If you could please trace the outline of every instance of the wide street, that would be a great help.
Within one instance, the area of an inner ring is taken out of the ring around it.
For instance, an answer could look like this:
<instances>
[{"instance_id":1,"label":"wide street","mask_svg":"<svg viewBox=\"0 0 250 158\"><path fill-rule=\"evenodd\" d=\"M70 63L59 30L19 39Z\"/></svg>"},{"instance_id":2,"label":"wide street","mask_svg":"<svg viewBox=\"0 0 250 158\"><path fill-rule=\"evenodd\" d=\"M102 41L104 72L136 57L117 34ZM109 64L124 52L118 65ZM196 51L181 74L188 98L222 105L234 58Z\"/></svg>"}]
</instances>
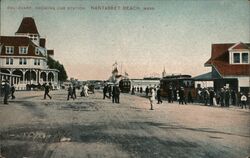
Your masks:
<instances>
[{"instance_id":1,"label":"wide street","mask_svg":"<svg viewBox=\"0 0 250 158\"><path fill-rule=\"evenodd\" d=\"M198 158L202 157L207 158L245 158L250 156L250 113L249 109L210 107L198 105L179 105L176 103L170 104L165 101L163 104L155 104L155 110L149 110L150 107L149 102L146 98L127 94L121 94L121 104L114 104L108 99L102 100L102 93L98 92L87 97L80 97L75 100L66 100L67 94L67 90L51 91L52 99L43 100L43 91L19 92L16 93L16 100L10 101L9 105L0 104L0 157L11 158L86 158L100 158L104 157L111 158L129 157L148 158Z\"/></svg>"}]
</instances>

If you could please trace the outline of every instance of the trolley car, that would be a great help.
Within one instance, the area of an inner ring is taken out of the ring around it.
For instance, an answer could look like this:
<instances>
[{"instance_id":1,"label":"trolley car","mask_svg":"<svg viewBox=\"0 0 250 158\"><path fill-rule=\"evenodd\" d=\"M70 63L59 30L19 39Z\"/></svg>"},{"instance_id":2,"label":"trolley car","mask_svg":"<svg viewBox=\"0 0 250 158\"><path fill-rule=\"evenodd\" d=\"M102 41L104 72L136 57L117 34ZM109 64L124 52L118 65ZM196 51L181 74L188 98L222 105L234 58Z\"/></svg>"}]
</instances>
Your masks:
<instances>
[{"instance_id":1,"label":"trolley car","mask_svg":"<svg viewBox=\"0 0 250 158\"><path fill-rule=\"evenodd\" d=\"M129 93L131 88L131 81L128 79L122 79L121 81L120 79L119 86L119 87L122 93Z\"/></svg>"},{"instance_id":2,"label":"trolley car","mask_svg":"<svg viewBox=\"0 0 250 158\"><path fill-rule=\"evenodd\" d=\"M195 97L196 93L195 90L194 81L191 77L190 75L169 75L171 76L166 76L160 80L160 84L161 94L163 97L168 97L168 95L171 88L176 94L176 91L183 87L184 89L185 94L187 95L188 92L191 91L193 97Z\"/></svg>"}]
</instances>

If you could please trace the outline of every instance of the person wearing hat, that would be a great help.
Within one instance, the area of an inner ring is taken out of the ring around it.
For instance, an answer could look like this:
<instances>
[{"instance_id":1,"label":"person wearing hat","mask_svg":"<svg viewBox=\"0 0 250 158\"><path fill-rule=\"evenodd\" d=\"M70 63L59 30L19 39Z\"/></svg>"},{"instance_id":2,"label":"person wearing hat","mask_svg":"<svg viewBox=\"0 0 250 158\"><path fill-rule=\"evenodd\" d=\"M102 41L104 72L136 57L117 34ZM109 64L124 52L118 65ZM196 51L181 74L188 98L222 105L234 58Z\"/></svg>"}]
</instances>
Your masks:
<instances>
[{"instance_id":1,"label":"person wearing hat","mask_svg":"<svg viewBox=\"0 0 250 158\"><path fill-rule=\"evenodd\" d=\"M11 89L10 87L11 95L11 99L15 99L15 94L14 96L15 91L15 87L14 84L11 84Z\"/></svg>"},{"instance_id":2,"label":"person wearing hat","mask_svg":"<svg viewBox=\"0 0 250 158\"><path fill-rule=\"evenodd\" d=\"M157 104L162 104L161 95L161 90L159 86L157 88L157 102L158 100Z\"/></svg>"},{"instance_id":3,"label":"person wearing hat","mask_svg":"<svg viewBox=\"0 0 250 158\"><path fill-rule=\"evenodd\" d=\"M47 83L45 83L45 87L44 88L45 92L44 94L44 98L45 100L47 95L51 100L53 98L49 95L50 87Z\"/></svg>"},{"instance_id":4,"label":"person wearing hat","mask_svg":"<svg viewBox=\"0 0 250 158\"><path fill-rule=\"evenodd\" d=\"M179 91L179 104L183 104L181 105L185 104L183 103L187 104L186 101L185 96L184 87L181 87Z\"/></svg>"},{"instance_id":5,"label":"person wearing hat","mask_svg":"<svg viewBox=\"0 0 250 158\"><path fill-rule=\"evenodd\" d=\"M4 104L8 104L8 100L10 92L10 86L8 80L5 80L4 89L3 88L4 94Z\"/></svg>"}]
</instances>

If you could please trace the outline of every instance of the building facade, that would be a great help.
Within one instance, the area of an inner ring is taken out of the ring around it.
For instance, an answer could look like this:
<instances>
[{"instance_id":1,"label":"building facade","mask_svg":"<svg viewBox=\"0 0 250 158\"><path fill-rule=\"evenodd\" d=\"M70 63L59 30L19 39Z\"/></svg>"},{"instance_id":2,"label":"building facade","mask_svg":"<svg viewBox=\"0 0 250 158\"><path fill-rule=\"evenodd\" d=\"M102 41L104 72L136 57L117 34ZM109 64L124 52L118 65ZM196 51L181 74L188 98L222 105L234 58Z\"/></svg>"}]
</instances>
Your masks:
<instances>
[{"instance_id":1,"label":"building facade","mask_svg":"<svg viewBox=\"0 0 250 158\"><path fill-rule=\"evenodd\" d=\"M18 76L20 77L19 81L16 84L16 88L19 90L25 90L27 87L27 85L31 85L35 86L38 85L42 85L45 83L51 83L54 88L59 88L58 81L58 70L54 69L49 69L47 64L48 56L53 57L55 51L50 50L45 47L46 39L41 37L37 29L34 19L31 17L24 17L17 31L14 36L0 36L0 72L3 74L10 74L8 75L2 75L2 79L7 79L9 79L11 83L15 83L14 82L11 76ZM10 76L9 78L6 76Z\"/></svg>"},{"instance_id":2,"label":"building facade","mask_svg":"<svg viewBox=\"0 0 250 158\"><path fill-rule=\"evenodd\" d=\"M250 45L249 43L245 43L239 42L240 43L212 44L211 58L205 63L205 67L206 66L212 67L212 70L210 74L212 81L213 79L215 89L218 89L225 86L229 87L237 91L241 91L247 93L249 93L250 85Z\"/></svg>"}]
</instances>

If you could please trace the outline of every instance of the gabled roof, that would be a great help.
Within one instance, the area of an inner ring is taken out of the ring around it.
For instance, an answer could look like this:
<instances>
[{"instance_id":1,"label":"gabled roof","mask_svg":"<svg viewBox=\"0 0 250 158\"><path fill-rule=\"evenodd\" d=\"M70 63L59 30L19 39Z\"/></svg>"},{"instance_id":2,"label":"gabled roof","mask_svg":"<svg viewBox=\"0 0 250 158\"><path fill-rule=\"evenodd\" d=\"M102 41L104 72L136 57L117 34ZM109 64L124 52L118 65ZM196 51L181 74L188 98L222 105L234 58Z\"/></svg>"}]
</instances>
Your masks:
<instances>
[{"instance_id":1,"label":"gabled roof","mask_svg":"<svg viewBox=\"0 0 250 158\"><path fill-rule=\"evenodd\" d=\"M26 33L39 34L34 20L32 17L24 17L16 33L18 34L19 33Z\"/></svg>"},{"instance_id":2,"label":"gabled roof","mask_svg":"<svg viewBox=\"0 0 250 158\"><path fill-rule=\"evenodd\" d=\"M228 48L229 48L235 44L233 43L228 43L226 44L212 44L211 53L211 57L205 64L205 65L209 65L212 63L210 62L216 59L227 52L228 52Z\"/></svg>"},{"instance_id":3,"label":"gabled roof","mask_svg":"<svg viewBox=\"0 0 250 158\"><path fill-rule=\"evenodd\" d=\"M231 50L236 50L249 49L249 48L250 47L245 44L241 42L237 43L228 49Z\"/></svg>"},{"instance_id":4,"label":"gabled roof","mask_svg":"<svg viewBox=\"0 0 250 158\"><path fill-rule=\"evenodd\" d=\"M250 47L250 43L241 43L242 42L235 44L236 43L217 44L212 44L211 57L205 64L205 66L214 66L219 73L223 76L249 76L250 74L250 64L229 64L229 49L248 49L248 51Z\"/></svg>"}]
</instances>

